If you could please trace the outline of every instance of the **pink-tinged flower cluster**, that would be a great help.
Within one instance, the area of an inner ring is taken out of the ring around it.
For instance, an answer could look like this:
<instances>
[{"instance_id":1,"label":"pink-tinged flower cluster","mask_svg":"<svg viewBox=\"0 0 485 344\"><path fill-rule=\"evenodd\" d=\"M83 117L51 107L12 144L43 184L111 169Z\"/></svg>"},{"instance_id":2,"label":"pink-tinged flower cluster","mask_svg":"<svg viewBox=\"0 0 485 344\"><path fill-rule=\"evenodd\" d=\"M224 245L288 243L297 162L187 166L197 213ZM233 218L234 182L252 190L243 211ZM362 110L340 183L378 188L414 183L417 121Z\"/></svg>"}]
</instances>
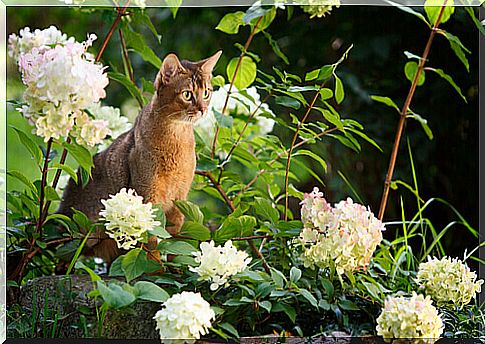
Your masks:
<instances>
[{"instance_id":1,"label":"pink-tinged flower cluster","mask_svg":"<svg viewBox=\"0 0 485 344\"><path fill-rule=\"evenodd\" d=\"M100 143L110 132L106 121L91 120L84 110L96 103L106 96L105 89L109 82L103 66L95 62L94 56L86 51L97 37L93 34L89 36L86 42L79 43L63 34L54 27L41 31L37 29L32 36L28 28L21 30L20 38L14 35L10 36L11 56L17 57L19 69L22 74L22 80L27 87L24 93L24 99L27 104L18 109L28 119L31 124L36 126L36 134L43 137L46 142L52 138L58 139L69 135L77 125L78 130L75 136L78 143L90 146ZM85 125L89 129L82 129Z\"/></svg>"},{"instance_id":2,"label":"pink-tinged flower cluster","mask_svg":"<svg viewBox=\"0 0 485 344\"><path fill-rule=\"evenodd\" d=\"M353 202L351 198L340 202L333 207L323 198L323 194L315 187L312 193L306 194L302 203L301 214L304 228L300 234L300 242L304 248L301 258L305 266L312 268L318 267L323 268L333 265L339 275L361 269L365 270L369 266L373 253L382 240L382 232L385 228L381 221L376 218L370 210L359 204Z\"/></svg>"}]
</instances>

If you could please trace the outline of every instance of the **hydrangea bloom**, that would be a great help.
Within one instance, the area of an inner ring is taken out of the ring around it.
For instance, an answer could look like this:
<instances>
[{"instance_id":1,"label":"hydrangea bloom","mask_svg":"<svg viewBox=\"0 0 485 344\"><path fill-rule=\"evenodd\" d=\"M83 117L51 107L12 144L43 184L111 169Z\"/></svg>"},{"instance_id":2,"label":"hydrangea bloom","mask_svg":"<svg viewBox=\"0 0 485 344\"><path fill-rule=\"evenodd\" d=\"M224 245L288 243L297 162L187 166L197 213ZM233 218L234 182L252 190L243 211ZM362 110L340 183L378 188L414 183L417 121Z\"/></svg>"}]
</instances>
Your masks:
<instances>
[{"instance_id":1,"label":"hydrangea bloom","mask_svg":"<svg viewBox=\"0 0 485 344\"><path fill-rule=\"evenodd\" d=\"M163 303L163 308L156 313L154 317L156 321L162 343L178 339L187 342L195 342L195 339L200 339L200 336L206 334L211 326L211 322L215 317L214 311L210 308L210 304L201 297L200 293L184 292L176 294Z\"/></svg>"},{"instance_id":2,"label":"hydrangea bloom","mask_svg":"<svg viewBox=\"0 0 485 344\"><path fill-rule=\"evenodd\" d=\"M350 198L337 204L333 207L323 198L323 194L315 187L313 192L305 195L302 205L301 213L304 226L299 239L304 248L301 257L305 267L313 268L316 266L324 268L334 264L337 272L340 275L346 272L351 272L361 269L366 269L377 246L382 240L382 232L385 228L381 221L374 217L373 213L362 205L354 203Z\"/></svg>"},{"instance_id":3,"label":"hydrangea bloom","mask_svg":"<svg viewBox=\"0 0 485 344\"><path fill-rule=\"evenodd\" d=\"M142 237L145 232L159 226L160 222L154 220L155 215L153 214L154 210L151 203L143 204L143 197L137 195L133 189L122 188L116 195L110 195L110 199L101 201L105 208L99 214L106 223L106 232L110 238L115 240L119 248L127 250L133 248Z\"/></svg>"},{"instance_id":4,"label":"hydrangea bloom","mask_svg":"<svg viewBox=\"0 0 485 344\"><path fill-rule=\"evenodd\" d=\"M81 145L89 146L91 147L102 142L105 137L111 133L110 129L108 128L109 122L105 120L92 120L85 112L81 112L80 114L76 116L76 126L72 132L71 131L72 136L76 138L76 142Z\"/></svg>"},{"instance_id":5,"label":"hydrangea bloom","mask_svg":"<svg viewBox=\"0 0 485 344\"><path fill-rule=\"evenodd\" d=\"M433 343L439 338L443 331L443 324L436 308L432 305L432 301L429 296L417 295L414 291L412 297L408 298L404 297L391 297L386 300L381 314L377 319L377 334L385 339L403 338L407 339L411 338L422 339L412 342L425 343Z\"/></svg>"},{"instance_id":6,"label":"hydrangea bloom","mask_svg":"<svg viewBox=\"0 0 485 344\"><path fill-rule=\"evenodd\" d=\"M425 292L428 295L439 305L443 305L451 302L456 305L463 306L469 303L476 294L481 292L481 285L485 282L481 280L476 281L477 276L475 272L470 271L469 267L460 260L456 258L453 259L445 257L440 260L435 257L432 258L428 257L428 262L421 263L419 267L416 281Z\"/></svg>"},{"instance_id":7,"label":"hydrangea bloom","mask_svg":"<svg viewBox=\"0 0 485 344\"><path fill-rule=\"evenodd\" d=\"M197 262L201 264L197 267L190 267L190 270L197 273L202 280L208 280L211 282L210 289L215 290L221 286L228 283L228 278L244 270L251 260L246 252L237 250L229 239L223 246L215 246L214 242L202 242L200 245L200 251L194 253L196 263Z\"/></svg>"},{"instance_id":8,"label":"hydrangea bloom","mask_svg":"<svg viewBox=\"0 0 485 344\"><path fill-rule=\"evenodd\" d=\"M52 138L58 139L67 136L75 126L78 119L81 123L79 126L86 124L88 119L82 111L106 96L104 88L108 85L108 79L104 68L101 64L95 63L93 55L86 51L95 39L96 35L89 35L88 40L82 43L77 42L63 34L54 27L44 30L36 30L32 35L29 28L23 28L18 38L14 33L9 40L10 54L17 59L23 82L27 86L23 97L27 105L22 106L19 110L36 128L36 134L43 137L46 142ZM102 128L104 122L90 123L91 131L96 133L96 142L103 133L108 134L107 128ZM88 139L82 137L81 142L88 143Z\"/></svg>"},{"instance_id":9,"label":"hydrangea bloom","mask_svg":"<svg viewBox=\"0 0 485 344\"><path fill-rule=\"evenodd\" d=\"M302 6L301 7L306 13L310 14L311 19L315 17L319 18L323 17L331 12L332 8L334 7L338 8L340 5L340 0L305 0L301 2Z\"/></svg>"},{"instance_id":10,"label":"hydrangea bloom","mask_svg":"<svg viewBox=\"0 0 485 344\"><path fill-rule=\"evenodd\" d=\"M101 151L105 149L111 144L113 140L120 136L122 134L131 129L132 125L129 121L127 117L121 115L120 109L109 106L103 106L102 107L100 103L96 103L88 109L93 116L95 120L101 120L107 122L107 127L110 131L109 138L105 138L102 142L98 148L98 151Z\"/></svg>"},{"instance_id":11,"label":"hydrangea bloom","mask_svg":"<svg viewBox=\"0 0 485 344\"><path fill-rule=\"evenodd\" d=\"M249 87L242 93L233 86L226 110L228 112L249 116L256 110L254 118L255 124L250 128L256 136L264 136L272 131L275 123L274 120L263 115L266 114L270 116L274 116L273 112L269 108L268 104L264 103L258 108L260 104L260 96L255 87ZM229 88L229 85L225 85L217 90L212 94L211 103L208 114L197 122L194 127L197 132L209 146L212 143L216 121L215 112L222 113Z\"/></svg>"}]
</instances>

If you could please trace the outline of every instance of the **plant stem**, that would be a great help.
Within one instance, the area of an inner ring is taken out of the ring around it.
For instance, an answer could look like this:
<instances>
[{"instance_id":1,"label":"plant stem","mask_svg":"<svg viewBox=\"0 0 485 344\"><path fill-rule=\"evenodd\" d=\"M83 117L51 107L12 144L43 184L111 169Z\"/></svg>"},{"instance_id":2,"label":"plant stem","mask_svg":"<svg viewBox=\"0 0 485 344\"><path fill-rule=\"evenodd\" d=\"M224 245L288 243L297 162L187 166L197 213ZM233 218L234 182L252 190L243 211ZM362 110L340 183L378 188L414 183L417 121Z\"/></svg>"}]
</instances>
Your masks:
<instances>
[{"instance_id":1,"label":"plant stem","mask_svg":"<svg viewBox=\"0 0 485 344\"><path fill-rule=\"evenodd\" d=\"M40 188L39 205L39 214L38 219L36 225L36 231L39 235L39 239L42 239L42 227L44 220L44 213L43 211L44 207L44 203L45 189L47 182L47 178L49 161L49 157L53 141L51 137L48 141L44 158L44 162L42 170L42 175ZM36 240L33 238L31 242L31 246L34 246Z\"/></svg>"},{"instance_id":2,"label":"plant stem","mask_svg":"<svg viewBox=\"0 0 485 344\"><path fill-rule=\"evenodd\" d=\"M243 58L246 54L246 52L255 34L257 29L263 18L263 16L261 16L256 23L253 28L244 46L244 51L241 53L233 75L231 80L225 101L222 112L222 115L224 115L226 111L229 100L234 83L239 70L242 63ZM220 129L218 125L217 126L212 145L211 158L214 158L217 141Z\"/></svg>"},{"instance_id":3,"label":"plant stem","mask_svg":"<svg viewBox=\"0 0 485 344\"><path fill-rule=\"evenodd\" d=\"M300 133L301 128L308 117L320 93L320 91L323 87L325 83L322 83L315 95L303 118L299 123L288 152L287 162L286 166L285 175L285 201L284 220L287 221L288 209L288 194L289 174L290 170L291 158L295 143L298 137L299 131Z\"/></svg>"},{"instance_id":4,"label":"plant stem","mask_svg":"<svg viewBox=\"0 0 485 344\"><path fill-rule=\"evenodd\" d=\"M211 173L206 171L196 171L196 174L201 175L206 177L210 180L214 187L219 193L223 198L231 210L231 212L235 212L236 208L231 200L223 189L221 185ZM251 238L247 239L248 244L251 249L258 257L261 260L263 267L267 273L270 273L270 269L264 258L262 254L258 249Z\"/></svg>"},{"instance_id":5,"label":"plant stem","mask_svg":"<svg viewBox=\"0 0 485 344\"><path fill-rule=\"evenodd\" d=\"M122 52L123 56L129 76L130 79L133 84L135 83L134 80L133 70L132 66L130 62L127 48L126 44L121 28L118 31L122 48Z\"/></svg>"},{"instance_id":6,"label":"plant stem","mask_svg":"<svg viewBox=\"0 0 485 344\"><path fill-rule=\"evenodd\" d=\"M396 133L389 164L384 184L384 188L379 210L378 218L382 220L384 215L388 199L390 186L394 170L401 138L404 128L404 126L409 108L415 93L417 87L417 83L422 72L428 56L431 46L433 40L439 25L448 0L444 0L443 4L436 20L431 30L428 40L421 58L420 57L418 68L413 80L401 112Z\"/></svg>"}]
</instances>

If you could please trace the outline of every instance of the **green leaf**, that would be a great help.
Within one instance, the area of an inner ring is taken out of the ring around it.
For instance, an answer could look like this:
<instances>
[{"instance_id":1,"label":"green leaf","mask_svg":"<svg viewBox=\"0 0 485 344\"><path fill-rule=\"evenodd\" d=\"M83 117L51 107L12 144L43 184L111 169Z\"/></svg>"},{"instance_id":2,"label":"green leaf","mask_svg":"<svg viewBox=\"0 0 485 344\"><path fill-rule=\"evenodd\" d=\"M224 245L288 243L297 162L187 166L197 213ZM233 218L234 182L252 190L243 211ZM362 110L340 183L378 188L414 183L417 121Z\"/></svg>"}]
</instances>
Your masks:
<instances>
[{"instance_id":1,"label":"green leaf","mask_svg":"<svg viewBox=\"0 0 485 344\"><path fill-rule=\"evenodd\" d=\"M79 227L84 229L89 230L92 224L92 221L82 212L74 209L72 217L75 222Z\"/></svg>"},{"instance_id":2,"label":"green leaf","mask_svg":"<svg viewBox=\"0 0 485 344\"><path fill-rule=\"evenodd\" d=\"M191 256L194 252L198 251L197 250L194 246L184 241L169 240L171 241L165 241L161 242L158 246L158 249L164 253L168 254L181 255L187 255Z\"/></svg>"},{"instance_id":3,"label":"green leaf","mask_svg":"<svg viewBox=\"0 0 485 344\"><path fill-rule=\"evenodd\" d=\"M297 110L299 109L301 105L299 101L291 97L285 96L276 96L275 98L275 102L280 105L287 107L293 108L293 109Z\"/></svg>"},{"instance_id":4,"label":"green leaf","mask_svg":"<svg viewBox=\"0 0 485 344\"><path fill-rule=\"evenodd\" d=\"M149 234L157 237L161 239L166 239L172 237L171 234L166 231L166 218L165 213L161 205L155 205L154 207L156 210L154 214L155 214L155 220L160 222L160 225L148 231Z\"/></svg>"},{"instance_id":5,"label":"green leaf","mask_svg":"<svg viewBox=\"0 0 485 344\"><path fill-rule=\"evenodd\" d=\"M421 125L426 134L431 141L433 138L433 134L430 128L427 123L427 120L422 117L418 114L414 113L407 115L407 118L412 118L418 121Z\"/></svg>"},{"instance_id":6,"label":"green leaf","mask_svg":"<svg viewBox=\"0 0 485 344\"><path fill-rule=\"evenodd\" d=\"M124 271L126 278L128 282L140 276L145 272L147 264L147 253L140 248L135 248L128 252L124 257L121 263L122 270Z\"/></svg>"},{"instance_id":7,"label":"green leaf","mask_svg":"<svg viewBox=\"0 0 485 344\"><path fill-rule=\"evenodd\" d=\"M200 224L203 224L204 218L204 216L202 212L197 205L189 201L183 200L175 200L174 202L181 212L185 215L186 219L193 221Z\"/></svg>"},{"instance_id":8,"label":"green leaf","mask_svg":"<svg viewBox=\"0 0 485 344\"><path fill-rule=\"evenodd\" d=\"M241 11L237 11L237 12L226 14L221 20L217 26L216 29L226 33L229 34L236 34L239 32L239 28L241 25L245 25L243 18L245 14Z\"/></svg>"},{"instance_id":9,"label":"green leaf","mask_svg":"<svg viewBox=\"0 0 485 344\"><path fill-rule=\"evenodd\" d=\"M462 63L463 63L469 73L469 63L467 58L466 53L470 54L472 52L464 46L458 37L453 35L450 33L443 30L439 30L438 32L446 37L449 43L451 48Z\"/></svg>"},{"instance_id":10,"label":"green leaf","mask_svg":"<svg viewBox=\"0 0 485 344\"><path fill-rule=\"evenodd\" d=\"M327 300L323 299L322 299L320 300L319 301L318 306L324 310L327 311L331 309L330 305Z\"/></svg>"},{"instance_id":11,"label":"green leaf","mask_svg":"<svg viewBox=\"0 0 485 344\"><path fill-rule=\"evenodd\" d=\"M381 103L393 108L400 113L400 109L399 108L393 100L388 97L378 96L374 96L376 95L369 97L373 100Z\"/></svg>"},{"instance_id":12,"label":"green leaf","mask_svg":"<svg viewBox=\"0 0 485 344\"><path fill-rule=\"evenodd\" d=\"M93 283L96 282L101 281L101 277L97 275L94 271L81 262L79 261L77 261L75 265L75 268L78 269L82 269L86 271L89 275Z\"/></svg>"},{"instance_id":13,"label":"green leaf","mask_svg":"<svg viewBox=\"0 0 485 344\"><path fill-rule=\"evenodd\" d=\"M229 333L236 338L239 338L239 334L237 330L229 323L225 322L217 325L224 330Z\"/></svg>"},{"instance_id":14,"label":"green leaf","mask_svg":"<svg viewBox=\"0 0 485 344\"><path fill-rule=\"evenodd\" d=\"M438 18L440 12L444 3L444 0L426 0L424 4L424 8L428 19L431 24L435 24ZM442 15L440 23L444 23L449 20L455 9L453 5L454 5L454 0L448 0L445 8Z\"/></svg>"},{"instance_id":15,"label":"green leaf","mask_svg":"<svg viewBox=\"0 0 485 344\"><path fill-rule=\"evenodd\" d=\"M224 86L226 82L225 81L224 77L222 75L218 75L216 76L215 76L211 79L211 83L213 87L220 87Z\"/></svg>"},{"instance_id":16,"label":"green leaf","mask_svg":"<svg viewBox=\"0 0 485 344\"><path fill-rule=\"evenodd\" d=\"M170 10L174 19L175 19L177 14L178 10L182 4L183 0L165 0L166 3L169 8L170 6Z\"/></svg>"},{"instance_id":17,"label":"green leaf","mask_svg":"<svg viewBox=\"0 0 485 344\"><path fill-rule=\"evenodd\" d=\"M317 308L318 308L318 302L316 298L306 289L300 289L299 292L299 294L303 296L305 299L309 301L311 305Z\"/></svg>"},{"instance_id":18,"label":"green leaf","mask_svg":"<svg viewBox=\"0 0 485 344\"><path fill-rule=\"evenodd\" d=\"M141 94L140 90L137 86L132 83L130 79L123 74L116 72L108 72L108 76L109 78L118 82L124 86L128 91L138 102L140 106L144 105L145 101Z\"/></svg>"},{"instance_id":19,"label":"green leaf","mask_svg":"<svg viewBox=\"0 0 485 344\"><path fill-rule=\"evenodd\" d=\"M474 23L475 25L484 36L485 34L485 28L484 26L476 16L474 10L475 12L475 8L470 6L465 6L464 8L466 12L467 12Z\"/></svg>"},{"instance_id":20,"label":"green leaf","mask_svg":"<svg viewBox=\"0 0 485 344\"><path fill-rule=\"evenodd\" d=\"M444 72L442 69L438 69L430 68L429 67L426 69L434 72L444 79L452 86L465 102L466 103L467 103L467 99L466 98L463 94L460 88L454 81L452 77Z\"/></svg>"},{"instance_id":21,"label":"green leaf","mask_svg":"<svg viewBox=\"0 0 485 344\"><path fill-rule=\"evenodd\" d=\"M274 20L276 16L276 7L272 7L268 9L264 9L266 12L263 17L256 30L255 29L255 33L258 33L268 28ZM252 28L254 28L254 26L258 20L259 19L255 18L250 23Z\"/></svg>"},{"instance_id":22,"label":"green leaf","mask_svg":"<svg viewBox=\"0 0 485 344\"><path fill-rule=\"evenodd\" d=\"M335 66L333 65L324 65L319 71L318 75L317 80L321 81L329 79L332 76L335 69Z\"/></svg>"},{"instance_id":23,"label":"green leaf","mask_svg":"<svg viewBox=\"0 0 485 344\"><path fill-rule=\"evenodd\" d=\"M224 115L218 111L214 109L213 108L214 116L216 119L217 123L220 128L232 128L234 122L234 118L229 114Z\"/></svg>"},{"instance_id":24,"label":"green leaf","mask_svg":"<svg viewBox=\"0 0 485 344\"><path fill-rule=\"evenodd\" d=\"M56 253L56 257L58 257L64 260L65 261L70 261L74 256L81 242L81 240L75 240L68 242L57 248Z\"/></svg>"},{"instance_id":25,"label":"green leaf","mask_svg":"<svg viewBox=\"0 0 485 344\"><path fill-rule=\"evenodd\" d=\"M251 58L245 55L242 59L239 69L234 81L234 84L238 90L242 90L250 86L254 81L256 77L257 71L257 66ZM226 72L229 80L233 80L239 58L234 58L230 60L227 66Z\"/></svg>"},{"instance_id":26,"label":"green leaf","mask_svg":"<svg viewBox=\"0 0 485 344\"><path fill-rule=\"evenodd\" d=\"M214 240L218 242L224 242L231 239L235 237L240 237L249 236L253 234L253 230L257 223L256 219L254 217L247 215L243 215L238 217L234 216L228 216L221 226L214 234Z\"/></svg>"},{"instance_id":27,"label":"green leaf","mask_svg":"<svg viewBox=\"0 0 485 344\"><path fill-rule=\"evenodd\" d=\"M118 284L112 283L107 286L103 281L99 280L97 283L97 289L99 290L100 294L105 302L108 306L114 309L119 309L127 306L131 304L136 300L135 295L129 292L124 289Z\"/></svg>"},{"instance_id":28,"label":"green leaf","mask_svg":"<svg viewBox=\"0 0 485 344\"><path fill-rule=\"evenodd\" d=\"M269 314L271 311L272 305L270 301L258 301L258 305L262 308L265 309Z\"/></svg>"},{"instance_id":29,"label":"green leaf","mask_svg":"<svg viewBox=\"0 0 485 344\"><path fill-rule=\"evenodd\" d=\"M16 132L20 141L27 149L31 154L35 161L38 165L42 163L43 157L42 152L38 145L26 134L22 131L12 126L12 127Z\"/></svg>"},{"instance_id":30,"label":"green leaf","mask_svg":"<svg viewBox=\"0 0 485 344\"><path fill-rule=\"evenodd\" d=\"M141 299L143 300L157 302L161 303L167 301L170 296L165 290L161 288L157 285L151 282L145 281L140 281L135 283L134 287L137 294L137 299Z\"/></svg>"},{"instance_id":31,"label":"green leaf","mask_svg":"<svg viewBox=\"0 0 485 344\"><path fill-rule=\"evenodd\" d=\"M141 56L143 60L153 65L158 70L160 69L162 61L155 53L146 43L143 36L139 33L130 30L126 28L127 29L123 29L123 32L127 47L131 48Z\"/></svg>"},{"instance_id":32,"label":"green leaf","mask_svg":"<svg viewBox=\"0 0 485 344\"><path fill-rule=\"evenodd\" d=\"M264 36L266 37L269 43L272 48L274 53L279 57L288 65L289 65L289 61L286 55L282 52L280 47L277 41L273 39L271 35L265 31L263 31Z\"/></svg>"},{"instance_id":33,"label":"green leaf","mask_svg":"<svg viewBox=\"0 0 485 344\"><path fill-rule=\"evenodd\" d=\"M351 311L359 311L360 309L355 303L349 300L339 300L338 304L341 309Z\"/></svg>"},{"instance_id":34,"label":"green leaf","mask_svg":"<svg viewBox=\"0 0 485 344\"><path fill-rule=\"evenodd\" d=\"M287 304L282 302L278 302L273 305L272 310L273 313L283 311L289 318L292 322L293 323L295 323L296 319L296 310L291 306Z\"/></svg>"},{"instance_id":35,"label":"green leaf","mask_svg":"<svg viewBox=\"0 0 485 344\"><path fill-rule=\"evenodd\" d=\"M419 66L417 65L419 64L414 61L411 61L407 62L404 68L404 71L407 79L412 83L414 80ZM418 78L417 82L417 86L420 86L424 84L425 80L425 71L421 69L421 72Z\"/></svg>"},{"instance_id":36,"label":"green leaf","mask_svg":"<svg viewBox=\"0 0 485 344\"><path fill-rule=\"evenodd\" d=\"M50 186L48 185L46 185L44 191L45 193L45 197L47 201L56 201L60 200L60 198L56 190Z\"/></svg>"},{"instance_id":37,"label":"green leaf","mask_svg":"<svg viewBox=\"0 0 485 344\"><path fill-rule=\"evenodd\" d=\"M343 101L345 94L342 81L335 75L335 98L337 103L339 104Z\"/></svg>"},{"instance_id":38,"label":"green leaf","mask_svg":"<svg viewBox=\"0 0 485 344\"><path fill-rule=\"evenodd\" d=\"M112 277L123 277L126 275L125 274L122 268L122 262L124 258L124 256L120 256L114 260L112 263L109 270L109 276Z\"/></svg>"},{"instance_id":39,"label":"green leaf","mask_svg":"<svg viewBox=\"0 0 485 344\"><path fill-rule=\"evenodd\" d=\"M15 170L8 170L7 172L7 176L8 175L15 178L21 182L29 188L35 197L37 197L38 193L37 189L34 184L30 181L30 179L20 172Z\"/></svg>"},{"instance_id":40,"label":"green leaf","mask_svg":"<svg viewBox=\"0 0 485 344\"><path fill-rule=\"evenodd\" d=\"M317 79L319 75L320 71L320 69L317 69L310 72L306 73L305 77L305 81L311 81Z\"/></svg>"},{"instance_id":41,"label":"green leaf","mask_svg":"<svg viewBox=\"0 0 485 344\"><path fill-rule=\"evenodd\" d=\"M294 156L303 155L308 156L312 158L318 162L324 170L326 173L327 169L327 165L325 161L319 156L313 152L308 150L302 150L298 150L295 154L294 152Z\"/></svg>"},{"instance_id":42,"label":"green leaf","mask_svg":"<svg viewBox=\"0 0 485 344\"><path fill-rule=\"evenodd\" d=\"M271 277L272 279L275 283L277 287L282 288L286 285L287 281L287 280L283 273L278 270L274 268L271 268Z\"/></svg>"},{"instance_id":43,"label":"green leaf","mask_svg":"<svg viewBox=\"0 0 485 344\"><path fill-rule=\"evenodd\" d=\"M320 94L322 101L324 101L332 98L334 94L332 90L328 88L323 88L320 90Z\"/></svg>"},{"instance_id":44,"label":"green leaf","mask_svg":"<svg viewBox=\"0 0 485 344\"><path fill-rule=\"evenodd\" d=\"M158 32L150 18L151 17L144 12L137 12L135 16L132 17L133 21L137 23L144 24L153 34L157 39L157 40L160 45L162 37Z\"/></svg>"},{"instance_id":45,"label":"green leaf","mask_svg":"<svg viewBox=\"0 0 485 344\"><path fill-rule=\"evenodd\" d=\"M273 207L273 205L271 201L270 200L259 197L255 197L255 202L254 200L253 206L257 215L261 216L263 219L268 220L272 223L276 223L279 219L280 215L277 209Z\"/></svg>"},{"instance_id":46,"label":"green leaf","mask_svg":"<svg viewBox=\"0 0 485 344\"><path fill-rule=\"evenodd\" d=\"M432 26L421 13L418 12L413 10L412 8L400 5L400 4L388 0L384 0L388 3L395 7L407 13L411 14L415 16L424 22L427 26L431 28Z\"/></svg>"},{"instance_id":47,"label":"green leaf","mask_svg":"<svg viewBox=\"0 0 485 344\"><path fill-rule=\"evenodd\" d=\"M78 177L76 172L69 166L64 164L54 163L52 164L52 168L59 169L69 174L69 176L73 179L76 184L78 183Z\"/></svg>"},{"instance_id":48,"label":"green leaf","mask_svg":"<svg viewBox=\"0 0 485 344\"><path fill-rule=\"evenodd\" d=\"M290 270L290 281L294 283L296 283L300 280L302 273L302 271L296 267L293 266Z\"/></svg>"},{"instance_id":49,"label":"green leaf","mask_svg":"<svg viewBox=\"0 0 485 344\"><path fill-rule=\"evenodd\" d=\"M92 157L90 152L84 147L80 145L74 143L70 143L64 142L63 146L76 161L84 170L88 172L89 176L91 176L91 169L94 165Z\"/></svg>"},{"instance_id":50,"label":"green leaf","mask_svg":"<svg viewBox=\"0 0 485 344\"><path fill-rule=\"evenodd\" d=\"M331 281L325 278L321 278L320 282L325 290L326 293L329 299L333 298L334 294L334 287Z\"/></svg>"},{"instance_id":51,"label":"green leaf","mask_svg":"<svg viewBox=\"0 0 485 344\"><path fill-rule=\"evenodd\" d=\"M180 235L185 236L201 241L206 241L210 239L211 237L211 233L209 229L203 225L199 223L191 221L186 221L183 225L181 230Z\"/></svg>"}]
</instances>

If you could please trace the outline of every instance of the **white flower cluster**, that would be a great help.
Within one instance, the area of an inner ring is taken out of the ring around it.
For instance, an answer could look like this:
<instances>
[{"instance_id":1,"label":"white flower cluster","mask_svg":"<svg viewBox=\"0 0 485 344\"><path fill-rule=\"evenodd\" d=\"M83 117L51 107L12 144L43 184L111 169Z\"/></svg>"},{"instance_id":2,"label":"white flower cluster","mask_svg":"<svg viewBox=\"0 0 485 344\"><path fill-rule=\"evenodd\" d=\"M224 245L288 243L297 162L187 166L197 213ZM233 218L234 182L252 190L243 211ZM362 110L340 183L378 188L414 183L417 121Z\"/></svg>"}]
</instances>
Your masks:
<instances>
[{"instance_id":1,"label":"white flower cluster","mask_svg":"<svg viewBox=\"0 0 485 344\"><path fill-rule=\"evenodd\" d=\"M301 2L301 6L302 10L310 15L310 19L315 17L320 18L325 16L330 13L333 7L340 8L340 0L305 0Z\"/></svg>"},{"instance_id":2,"label":"white flower cluster","mask_svg":"<svg viewBox=\"0 0 485 344\"><path fill-rule=\"evenodd\" d=\"M275 116L266 102L261 104L259 93L255 87L250 87L241 92L233 85L226 109L226 113L236 113L240 115L250 116L254 112L256 112L253 118L256 124L249 126L253 134L259 136L264 136L272 131L276 121L266 116ZM209 110L206 116L198 121L194 126L196 131L209 146L212 143L216 121L215 112L222 113L230 85L225 85L212 93L211 104Z\"/></svg>"},{"instance_id":3,"label":"white flower cluster","mask_svg":"<svg viewBox=\"0 0 485 344\"><path fill-rule=\"evenodd\" d=\"M171 296L167 301L163 303L163 308L157 312L154 318L157 323L156 327L159 331L162 343L177 340L185 340L185 342L195 342L195 339L200 339L200 336L206 334L211 326L211 321L216 318L214 311L210 308L210 304L201 297L200 293L184 292Z\"/></svg>"},{"instance_id":4,"label":"white flower cluster","mask_svg":"<svg viewBox=\"0 0 485 344\"><path fill-rule=\"evenodd\" d=\"M105 149L119 136L132 128L132 124L128 120L128 118L120 114L120 109L109 106L103 106L102 107L100 103L96 103L87 110L93 115L94 119L98 121L101 120L107 122L107 127L110 132L110 139L106 138L98 147L98 151L101 151Z\"/></svg>"},{"instance_id":5,"label":"white flower cluster","mask_svg":"<svg viewBox=\"0 0 485 344\"><path fill-rule=\"evenodd\" d=\"M99 214L106 223L106 232L110 237L116 241L118 247L127 250L134 248L136 244L142 237L145 232L155 227L161 225L159 221L154 220L155 215L153 214L154 210L151 203L143 204L143 197L137 195L133 189L122 188L116 195L110 195L110 199L101 201L105 208Z\"/></svg>"},{"instance_id":6,"label":"white flower cluster","mask_svg":"<svg viewBox=\"0 0 485 344\"><path fill-rule=\"evenodd\" d=\"M433 343L439 338L443 331L443 324L436 308L432 305L432 301L429 296L417 295L414 291L411 298L400 297L391 297L386 300L381 314L377 319L377 334L385 339L409 339L411 338L422 339L413 341L413 343Z\"/></svg>"},{"instance_id":7,"label":"white flower cluster","mask_svg":"<svg viewBox=\"0 0 485 344\"><path fill-rule=\"evenodd\" d=\"M382 232L385 228L381 221L376 218L371 211L359 204L354 203L350 198L331 207L326 201L317 187L311 194L305 194L305 198L302 202L301 214L304 228L300 234L300 242L304 248L301 257L305 267L315 268L315 266L323 268L334 264L338 275L362 269L367 269L374 251L382 240Z\"/></svg>"},{"instance_id":8,"label":"white flower cluster","mask_svg":"<svg viewBox=\"0 0 485 344\"><path fill-rule=\"evenodd\" d=\"M457 258L453 259L445 257L440 260L435 257L432 258L428 257L428 261L419 265L416 281L425 292L428 295L439 305L444 305L450 302L458 306L463 306L469 303L477 294L481 292L481 286L485 280L480 280L476 281L477 277L476 273L471 271L469 267Z\"/></svg>"},{"instance_id":9,"label":"white flower cluster","mask_svg":"<svg viewBox=\"0 0 485 344\"><path fill-rule=\"evenodd\" d=\"M228 278L231 276L243 271L251 261L246 252L237 250L229 239L223 246L215 246L214 242L202 242L200 245L200 251L194 253L195 261L201 264L197 267L191 267L188 269L199 274L201 280L207 280L211 281L210 290L216 290L221 286L228 283Z\"/></svg>"},{"instance_id":10,"label":"white flower cluster","mask_svg":"<svg viewBox=\"0 0 485 344\"><path fill-rule=\"evenodd\" d=\"M33 34L28 27L20 31L20 38L13 33L9 39L10 55L17 59L23 82L27 87L24 93L24 99L27 104L18 110L36 127L36 134L43 137L46 142L52 138L66 137L74 128L73 135L79 143L91 146L101 142L104 137L110 133L107 121L93 120L83 111L106 96L105 89L109 82L103 66L95 62L94 56L86 51L96 38L95 34L89 35L88 40L82 43L75 42L73 38L69 38L52 26L45 30L35 30Z\"/></svg>"}]
</instances>

